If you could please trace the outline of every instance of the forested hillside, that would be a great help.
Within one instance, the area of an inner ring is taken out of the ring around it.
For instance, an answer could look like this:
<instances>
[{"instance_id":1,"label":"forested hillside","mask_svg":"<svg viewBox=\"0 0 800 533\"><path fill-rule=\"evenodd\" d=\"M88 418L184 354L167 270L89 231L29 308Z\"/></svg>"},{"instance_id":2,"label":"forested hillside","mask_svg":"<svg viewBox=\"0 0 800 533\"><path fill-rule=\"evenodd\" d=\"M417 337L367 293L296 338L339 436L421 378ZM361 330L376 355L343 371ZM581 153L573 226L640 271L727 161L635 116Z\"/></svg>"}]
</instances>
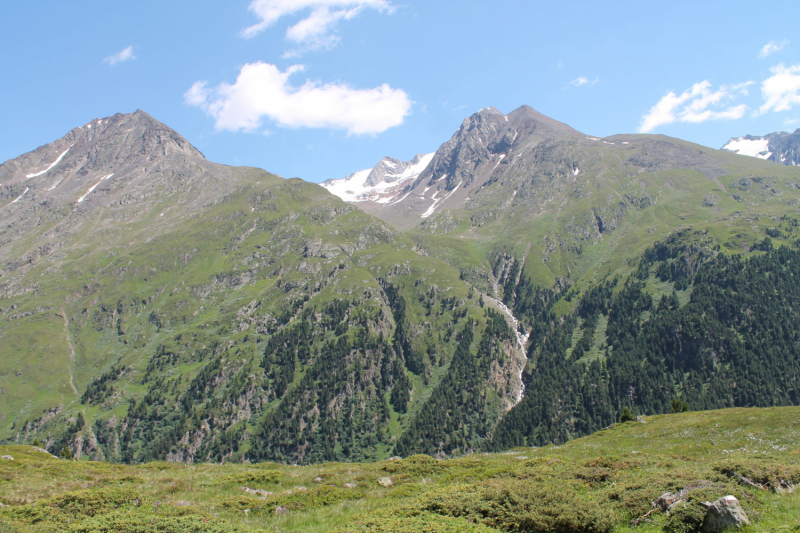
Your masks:
<instances>
[{"instance_id":1,"label":"forested hillside","mask_svg":"<svg viewBox=\"0 0 800 533\"><path fill-rule=\"evenodd\" d=\"M746 257L722 254L719 247L701 232L679 232L648 250L628 279L613 278L592 288L577 299L572 311L557 317L547 306L528 315L539 342L529 345L529 366L525 376L527 396L501 422L492 439L491 449L564 442L616 422L625 408L642 415L672 412L674 399L694 410L736 407L796 405L800 402L800 309L800 251L784 246L774 250L769 236L758 246L765 251Z\"/></svg>"}]
</instances>

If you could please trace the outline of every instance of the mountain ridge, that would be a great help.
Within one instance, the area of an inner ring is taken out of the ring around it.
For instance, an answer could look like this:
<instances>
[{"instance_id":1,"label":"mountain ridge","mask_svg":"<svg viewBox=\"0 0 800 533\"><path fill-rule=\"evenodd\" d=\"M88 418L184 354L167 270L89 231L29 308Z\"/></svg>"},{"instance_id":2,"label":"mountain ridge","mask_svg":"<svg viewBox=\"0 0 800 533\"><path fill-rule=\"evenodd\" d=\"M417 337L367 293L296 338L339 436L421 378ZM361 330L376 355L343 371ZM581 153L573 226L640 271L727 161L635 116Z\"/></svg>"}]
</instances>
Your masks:
<instances>
[{"instance_id":1,"label":"mountain ridge","mask_svg":"<svg viewBox=\"0 0 800 533\"><path fill-rule=\"evenodd\" d=\"M785 132L776 132L761 136L746 135L742 137L731 138L721 149L740 154L772 161L786 165L797 166L800 162L800 128L791 133Z\"/></svg>"},{"instance_id":2,"label":"mountain ridge","mask_svg":"<svg viewBox=\"0 0 800 533\"><path fill-rule=\"evenodd\" d=\"M614 422L624 408L640 414L664 413L677 396L695 408L797 403L791 370L800 360L792 341L797 296L788 280L795 274L800 180L797 169L657 135L588 136L524 106L508 115L490 107L470 116L435 154L402 163L389 158L358 177L358 184L403 184L392 201L344 202L321 186L247 167L230 167L209 162L173 131L148 116L97 119L74 134L3 164L5 200L0 215L0 339L0 440L16 443L40 439L48 449L120 463L159 459L179 462L271 460L300 463L371 460L424 453L443 458L476 451L564 442ZM653 332L667 331L678 321L683 325L675 340L687 349L657 344ZM763 308L756 297L761 286L782 296ZM757 330L760 319L792 333ZM765 358L766 349L780 352L780 360ZM718 335L692 337L694 331L717 331ZM747 375L745 361L759 369Z\"/></svg>"},{"instance_id":3,"label":"mountain ridge","mask_svg":"<svg viewBox=\"0 0 800 533\"><path fill-rule=\"evenodd\" d=\"M2 208L0 302L0 433L11 443L40 438L48 449L70 448L76 456L127 462L154 459L188 462L263 459L300 462L388 457L394 441L413 421L426 399L448 371L458 343L456 332L469 328L484 350L485 372L471 381L484 420L491 426L517 399L522 358L509 329L485 324L499 320L445 262L416 253L412 241L383 222L344 203L318 185L295 179L285 180L259 169L210 163L178 134L144 113L95 120L63 138L3 165L7 204ZM464 428L457 446L475 446L486 434ZM14 204L23 185L30 191Z\"/></svg>"}]
</instances>

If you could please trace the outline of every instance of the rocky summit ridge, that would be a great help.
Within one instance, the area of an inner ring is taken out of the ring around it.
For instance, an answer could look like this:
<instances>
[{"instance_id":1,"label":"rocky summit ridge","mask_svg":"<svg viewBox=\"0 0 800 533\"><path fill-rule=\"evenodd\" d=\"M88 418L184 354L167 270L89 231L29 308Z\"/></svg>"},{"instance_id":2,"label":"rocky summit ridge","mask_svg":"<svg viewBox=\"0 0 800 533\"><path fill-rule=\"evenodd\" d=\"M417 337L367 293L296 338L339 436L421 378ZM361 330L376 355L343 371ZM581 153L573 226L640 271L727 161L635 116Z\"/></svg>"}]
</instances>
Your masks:
<instances>
[{"instance_id":1,"label":"rocky summit ridge","mask_svg":"<svg viewBox=\"0 0 800 533\"><path fill-rule=\"evenodd\" d=\"M780 163L785 165L796 166L800 163L800 129L796 129L793 133L783 132L776 132L761 136L746 135L742 137L731 138L721 149L727 151Z\"/></svg>"}]
</instances>

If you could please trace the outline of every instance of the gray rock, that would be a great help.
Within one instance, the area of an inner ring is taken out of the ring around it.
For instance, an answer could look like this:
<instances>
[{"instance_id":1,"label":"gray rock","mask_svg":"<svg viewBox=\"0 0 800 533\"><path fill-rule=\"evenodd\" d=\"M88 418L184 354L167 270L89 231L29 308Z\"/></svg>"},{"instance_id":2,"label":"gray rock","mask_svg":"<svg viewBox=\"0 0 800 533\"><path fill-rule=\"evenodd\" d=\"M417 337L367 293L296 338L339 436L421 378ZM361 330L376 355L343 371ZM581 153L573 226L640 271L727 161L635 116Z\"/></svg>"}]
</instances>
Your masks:
<instances>
[{"instance_id":1,"label":"gray rock","mask_svg":"<svg viewBox=\"0 0 800 533\"><path fill-rule=\"evenodd\" d=\"M249 494L252 494L259 495L264 498L265 498L270 495L272 495L272 493L262 489L254 489L244 486L243 485L240 489L245 492Z\"/></svg>"},{"instance_id":2,"label":"gray rock","mask_svg":"<svg viewBox=\"0 0 800 533\"><path fill-rule=\"evenodd\" d=\"M283 515L288 514L289 510L287 507L281 506L277 506L275 510L275 514L278 515Z\"/></svg>"},{"instance_id":3,"label":"gray rock","mask_svg":"<svg viewBox=\"0 0 800 533\"><path fill-rule=\"evenodd\" d=\"M391 478L387 477L382 477L377 480L377 483L382 486L387 488L393 486L393 482Z\"/></svg>"},{"instance_id":4,"label":"gray rock","mask_svg":"<svg viewBox=\"0 0 800 533\"><path fill-rule=\"evenodd\" d=\"M354 489L358 486L357 483L345 483L343 486L346 488L350 489Z\"/></svg>"},{"instance_id":5,"label":"gray rock","mask_svg":"<svg viewBox=\"0 0 800 533\"><path fill-rule=\"evenodd\" d=\"M0 459L10 460L14 460L14 458L12 456L8 455L2 455L1 457L0 455Z\"/></svg>"},{"instance_id":6,"label":"gray rock","mask_svg":"<svg viewBox=\"0 0 800 533\"><path fill-rule=\"evenodd\" d=\"M723 530L727 528L740 528L745 525L751 525L747 516L737 498L731 495L728 495L717 500L712 503L708 502L703 504L707 509L706 516L703 525L703 531L706 533L715 533Z\"/></svg>"}]
</instances>

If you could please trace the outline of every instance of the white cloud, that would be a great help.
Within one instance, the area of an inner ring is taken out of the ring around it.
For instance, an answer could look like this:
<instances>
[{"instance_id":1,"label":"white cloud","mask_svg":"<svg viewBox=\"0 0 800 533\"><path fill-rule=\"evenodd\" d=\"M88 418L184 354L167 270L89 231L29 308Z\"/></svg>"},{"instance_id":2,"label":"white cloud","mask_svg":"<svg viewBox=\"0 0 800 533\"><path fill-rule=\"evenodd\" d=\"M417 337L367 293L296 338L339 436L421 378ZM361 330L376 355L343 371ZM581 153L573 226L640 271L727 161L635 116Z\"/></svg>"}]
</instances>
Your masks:
<instances>
[{"instance_id":1,"label":"white cloud","mask_svg":"<svg viewBox=\"0 0 800 533\"><path fill-rule=\"evenodd\" d=\"M762 47L759 53L759 58L765 58L773 53L779 51L789 44L789 42L786 38L781 41L771 41Z\"/></svg>"},{"instance_id":2,"label":"white cloud","mask_svg":"<svg viewBox=\"0 0 800 533\"><path fill-rule=\"evenodd\" d=\"M570 88L570 86L575 87L579 87L583 85L588 85L592 86L599 82L599 77L596 77L593 81L583 76L581 76L571 81L566 88Z\"/></svg>"},{"instance_id":3,"label":"white cloud","mask_svg":"<svg viewBox=\"0 0 800 533\"><path fill-rule=\"evenodd\" d=\"M639 129L639 133L648 133L662 125L678 122L698 123L710 120L731 119L741 118L747 110L747 106L743 104L734 106L728 104L740 94L748 94L747 87L754 82L748 82L731 86L721 86L719 90L714 92L710 91L711 83L706 80L695 84L689 89L678 95L672 91L668 92L643 118Z\"/></svg>"},{"instance_id":4,"label":"white cloud","mask_svg":"<svg viewBox=\"0 0 800 533\"><path fill-rule=\"evenodd\" d=\"M386 84L370 89L355 89L343 84L321 84L309 81L298 87L290 85L289 78L292 74L303 71L303 65L295 65L282 72L274 65L259 62L243 65L235 84L223 83L214 88L208 88L206 81L197 81L184 95L185 103L202 109L215 119L216 129L235 131L254 131L260 128L265 117L284 127L297 128L301 127L343 129L350 134L376 134L401 124L410 111L412 102L403 90L390 87Z\"/></svg>"},{"instance_id":5,"label":"white cloud","mask_svg":"<svg viewBox=\"0 0 800 533\"><path fill-rule=\"evenodd\" d=\"M112 55L105 58L104 61L105 62L112 66L116 64L136 59L136 57L133 53L133 46L131 45L116 53Z\"/></svg>"},{"instance_id":6,"label":"white cloud","mask_svg":"<svg viewBox=\"0 0 800 533\"><path fill-rule=\"evenodd\" d=\"M287 29L286 38L303 48L289 52L283 57L291 57L299 55L305 50L330 48L338 44L339 38L333 31L340 20L349 20L366 8L390 12L394 9L388 0L253 0L248 9L259 18L259 22L242 30L242 37L249 38L255 36L285 16L292 15L310 9L312 13Z\"/></svg>"},{"instance_id":7,"label":"white cloud","mask_svg":"<svg viewBox=\"0 0 800 533\"><path fill-rule=\"evenodd\" d=\"M766 79L762 83L761 91L765 103L759 109L759 114L763 114L769 111L787 111L791 109L794 104L800 105L800 64L788 67L785 67L782 63L771 68L772 76Z\"/></svg>"}]
</instances>

